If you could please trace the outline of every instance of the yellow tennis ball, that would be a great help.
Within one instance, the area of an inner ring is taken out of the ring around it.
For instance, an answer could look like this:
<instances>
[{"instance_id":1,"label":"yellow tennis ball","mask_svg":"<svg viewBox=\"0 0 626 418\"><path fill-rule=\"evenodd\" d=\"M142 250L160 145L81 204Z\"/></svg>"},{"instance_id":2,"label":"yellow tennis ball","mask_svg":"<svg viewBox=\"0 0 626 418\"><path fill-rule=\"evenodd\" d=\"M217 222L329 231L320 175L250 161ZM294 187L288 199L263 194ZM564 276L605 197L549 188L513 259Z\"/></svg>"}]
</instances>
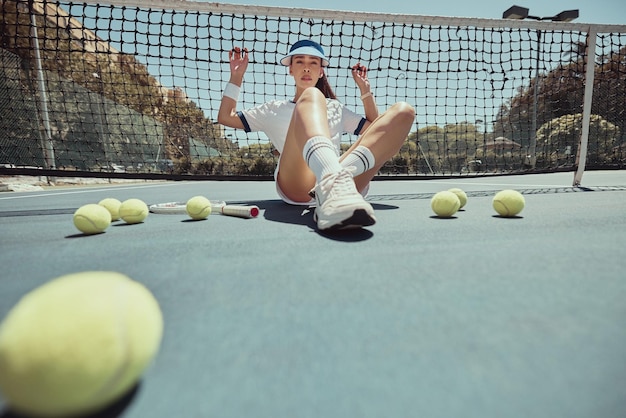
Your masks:
<instances>
[{"instance_id":1,"label":"yellow tennis ball","mask_svg":"<svg viewBox=\"0 0 626 418\"><path fill-rule=\"evenodd\" d=\"M462 189L458 188L452 188L447 191L449 191L455 193L459 199L460 203L460 205L459 209L463 208L466 204L468 199L466 194Z\"/></svg>"},{"instance_id":2,"label":"yellow tennis ball","mask_svg":"<svg viewBox=\"0 0 626 418\"><path fill-rule=\"evenodd\" d=\"M80 207L74 212L73 221L77 229L85 234L94 234L103 232L107 229L111 222L111 215L109 211L103 207L97 204L87 204Z\"/></svg>"},{"instance_id":3,"label":"yellow tennis ball","mask_svg":"<svg viewBox=\"0 0 626 418\"><path fill-rule=\"evenodd\" d=\"M187 201L186 208L186 212L192 219L197 220L206 219L210 215L212 211L211 202L206 197L200 196L196 196L191 198Z\"/></svg>"},{"instance_id":4,"label":"yellow tennis ball","mask_svg":"<svg viewBox=\"0 0 626 418\"><path fill-rule=\"evenodd\" d=\"M498 192L494 197L492 203L494 209L500 216L507 217L513 217L520 213L525 208L525 200L522 194L515 190L507 190L509 189Z\"/></svg>"},{"instance_id":5,"label":"yellow tennis ball","mask_svg":"<svg viewBox=\"0 0 626 418\"><path fill-rule=\"evenodd\" d=\"M163 321L161 310L152 293L141 284L120 273L99 271L75 273L57 278L29 292L11 309L0 326L0 391L12 410L23 415L42 417L64 417L87 414L103 409L129 392L136 384L157 353L162 339Z\"/></svg>"},{"instance_id":6,"label":"yellow tennis ball","mask_svg":"<svg viewBox=\"0 0 626 418\"><path fill-rule=\"evenodd\" d=\"M125 200L121 205L119 209L119 215L122 220L129 224L134 224L143 222L146 218L148 216L149 210L148 206L140 199L130 198L132 199Z\"/></svg>"},{"instance_id":7,"label":"yellow tennis ball","mask_svg":"<svg viewBox=\"0 0 626 418\"><path fill-rule=\"evenodd\" d=\"M435 214L437 214L439 217L448 218L454 215L458 210L460 206L460 201L456 194L452 192L448 191L442 191L437 193L432 197L431 202L431 207Z\"/></svg>"},{"instance_id":8,"label":"yellow tennis ball","mask_svg":"<svg viewBox=\"0 0 626 418\"><path fill-rule=\"evenodd\" d=\"M113 198L106 198L101 200L98 204L106 208L111 214L111 221L116 221L120 219L119 213L119 209L122 203L117 199Z\"/></svg>"}]
</instances>

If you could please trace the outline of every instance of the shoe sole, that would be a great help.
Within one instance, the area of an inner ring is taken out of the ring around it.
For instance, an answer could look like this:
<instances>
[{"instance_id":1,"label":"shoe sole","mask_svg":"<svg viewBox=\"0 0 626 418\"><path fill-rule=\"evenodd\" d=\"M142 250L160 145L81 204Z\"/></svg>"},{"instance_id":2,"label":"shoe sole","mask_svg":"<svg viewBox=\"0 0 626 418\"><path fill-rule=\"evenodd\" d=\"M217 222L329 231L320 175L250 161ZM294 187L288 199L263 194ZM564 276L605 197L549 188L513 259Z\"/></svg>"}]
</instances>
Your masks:
<instances>
[{"instance_id":1,"label":"shoe sole","mask_svg":"<svg viewBox=\"0 0 626 418\"><path fill-rule=\"evenodd\" d=\"M338 223L333 225L326 228L320 228L320 230L328 231L332 231L352 229L356 229L368 226L374 225L376 221L375 217L370 214L367 210L363 209L356 209L350 217L345 219ZM315 216L316 220L317 222L317 216Z\"/></svg>"}]
</instances>

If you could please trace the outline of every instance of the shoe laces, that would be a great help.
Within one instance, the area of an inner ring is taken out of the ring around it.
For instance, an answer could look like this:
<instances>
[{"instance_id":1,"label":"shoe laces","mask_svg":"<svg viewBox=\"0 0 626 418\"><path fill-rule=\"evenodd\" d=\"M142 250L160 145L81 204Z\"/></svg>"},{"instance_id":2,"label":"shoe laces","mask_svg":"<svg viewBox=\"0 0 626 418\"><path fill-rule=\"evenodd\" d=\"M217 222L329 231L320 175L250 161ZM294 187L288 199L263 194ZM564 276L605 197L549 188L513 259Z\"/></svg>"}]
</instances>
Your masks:
<instances>
[{"instance_id":1,"label":"shoe laces","mask_svg":"<svg viewBox=\"0 0 626 418\"><path fill-rule=\"evenodd\" d=\"M344 168L341 170L350 173L351 178L354 178L354 172L356 172L356 167L354 166L348 166ZM315 199L316 195L316 187L314 187L309 191L308 195L312 198ZM336 177L339 173L334 175L328 176L327 177L326 181L329 181L328 177L333 177L336 181ZM332 184L331 182L331 188L332 186L333 182ZM326 188L324 191L327 190Z\"/></svg>"},{"instance_id":2,"label":"shoe laces","mask_svg":"<svg viewBox=\"0 0 626 418\"><path fill-rule=\"evenodd\" d=\"M336 174L326 176L319 184L321 190L325 195L331 190L341 195L354 193L355 188L352 173L356 168L351 166L343 169L340 172Z\"/></svg>"}]
</instances>

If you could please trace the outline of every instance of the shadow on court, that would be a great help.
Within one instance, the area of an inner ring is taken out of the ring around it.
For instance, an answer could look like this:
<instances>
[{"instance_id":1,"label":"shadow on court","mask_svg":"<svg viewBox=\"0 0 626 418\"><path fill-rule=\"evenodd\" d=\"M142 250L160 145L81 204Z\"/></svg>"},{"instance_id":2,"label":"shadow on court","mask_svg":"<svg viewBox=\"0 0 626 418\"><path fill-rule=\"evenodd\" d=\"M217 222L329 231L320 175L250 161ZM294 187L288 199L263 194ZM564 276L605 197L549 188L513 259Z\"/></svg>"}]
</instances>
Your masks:
<instances>
[{"instance_id":1,"label":"shadow on court","mask_svg":"<svg viewBox=\"0 0 626 418\"><path fill-rule=\"evenodd\" d=\"M111 404L98 411L91 414L75 416L73 418L117 418L122 416L129 406L130 406L140 390L141 382L140 382L120 398ZM10 408L4 411L0 411L0 418L34 418L33 416L21 414L11 410Z\"/></svg>"},{"instance_id":2,"label":"shadow on court","mask_svg":"<svg viewBox=\"0 0 626 418\"><path fill-rule=\"evenodd\" d=\"M264 213L263 218L269 221L297 225L305 226L316 232L321 236L333 240L343 242L353 242L366 240L374 236L373 232L366 228L362 228L349 230L329 231L319 231L313 217L314 211L314 207L300 206L286 204L280 200L270 200L269 201L243 202L239 203L253 204L259 207ZM372 203L373 208L378 211L398 209L398 206L378 203Z\"/></svg>"}]
</instances>

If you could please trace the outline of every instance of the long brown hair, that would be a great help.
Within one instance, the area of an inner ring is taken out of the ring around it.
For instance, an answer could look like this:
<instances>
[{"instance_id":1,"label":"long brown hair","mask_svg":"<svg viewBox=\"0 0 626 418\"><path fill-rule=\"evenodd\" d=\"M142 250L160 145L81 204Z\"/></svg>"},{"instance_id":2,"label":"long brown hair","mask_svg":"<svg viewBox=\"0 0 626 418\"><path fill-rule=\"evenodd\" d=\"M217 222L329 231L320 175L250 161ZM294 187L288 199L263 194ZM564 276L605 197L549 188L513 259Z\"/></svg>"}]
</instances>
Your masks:
<instances>
[{"instance_id":1,"label":"long brown hair","mask_svg":"<svg viewBox=\"0 0 626 418\"><path fill-rule=\"evenodd\" d=\"M316 87L323 93L326 98L335 99L336 99L336 96L332 88L329 83L325 74L320 78L319 78L316 84Z\"/></svg>"}]
</instances>

